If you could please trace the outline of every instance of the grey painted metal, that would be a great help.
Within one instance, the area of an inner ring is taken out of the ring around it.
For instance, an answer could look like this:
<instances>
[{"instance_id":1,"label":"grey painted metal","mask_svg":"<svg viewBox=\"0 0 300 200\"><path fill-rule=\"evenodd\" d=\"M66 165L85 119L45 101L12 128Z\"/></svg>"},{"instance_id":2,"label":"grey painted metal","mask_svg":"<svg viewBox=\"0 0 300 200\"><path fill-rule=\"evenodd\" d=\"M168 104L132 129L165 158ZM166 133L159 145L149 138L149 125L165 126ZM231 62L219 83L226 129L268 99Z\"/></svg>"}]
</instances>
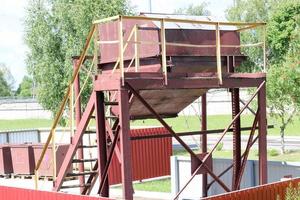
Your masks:
<instances>
[{"instance_id":1,"label":"grey painted metal","mask_svg":"<svg viewBox=\"0 0 300 200\"><path fill-rule=\"evenodd\" d=\"M35 129L31 129L29 130L20 130L8 131L4 131L0 132L0 144L10 143L11 144L15 144L34 143L39 143L40 141L40 135L39 130Z\"/></svg>"},{"instance_id":2,"label":"grey painted metal","mask_svg":"<svg viewBox=\"0 0 300 200\"><path fill-rule=\"evenodd\" d=\"M171 156L171 187L172 193L176 193L180 190L182 182L184 182L190 176L189 169L191 165L190 158L181 156ZM268 161L268 183L276 182L281 180L285 176L292 175L292 177L300 177L300 162L288 162ZM259 184L259 179L258 160L248 160L243 176L241 183L241 188L253 187ZM202 180L201 175L197 175L197 180L194 185L192 183L180 197L180 199L199 199L202 195L201 189L199 189L202 184ZM232 159L213 159L213 169L217 174L225 170L228 166L232 164ZM208 196L224 193L225 192L218 184L214 183L210 188L208 192ZM230 187L232 180L232 169L223 176L221 178L222 181ZM208 182L212 180L210 176Z\"/></svg>"}]
</instances>

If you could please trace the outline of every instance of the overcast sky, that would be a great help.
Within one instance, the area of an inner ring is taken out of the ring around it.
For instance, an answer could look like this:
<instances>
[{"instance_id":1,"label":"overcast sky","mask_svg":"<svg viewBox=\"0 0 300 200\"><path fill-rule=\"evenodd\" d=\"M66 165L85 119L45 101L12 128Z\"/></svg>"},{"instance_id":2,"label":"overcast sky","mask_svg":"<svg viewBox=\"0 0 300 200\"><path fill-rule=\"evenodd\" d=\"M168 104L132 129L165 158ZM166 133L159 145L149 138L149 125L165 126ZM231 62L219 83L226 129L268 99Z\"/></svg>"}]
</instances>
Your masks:
<instances>
[{"instance_id":1,"label":"overcast sky","mask_svg":"<svg viewBox=\"0 0 300 200\"><path fill-rule=\"evenodd\" d=\"M27 74L25 62L26 52L28 50L25 45L23 39L24 32L23 27L24 21L25 9L29 0L1 0L0 13L0 63L5 63L10 69L16 81L16 87L22 81L23 76ZM152 6L152 12L167 13L172 13L176 9L186 7L190 4L196 4L204 0L151 0ZM233 0L207 0L208 6L208 10L210 10L213 16L224 17L224 13L227 8L232 4ZM149 0L130 0L133 6L135 6L137 12L149 12Z\"/></svg>"}]
</instances>

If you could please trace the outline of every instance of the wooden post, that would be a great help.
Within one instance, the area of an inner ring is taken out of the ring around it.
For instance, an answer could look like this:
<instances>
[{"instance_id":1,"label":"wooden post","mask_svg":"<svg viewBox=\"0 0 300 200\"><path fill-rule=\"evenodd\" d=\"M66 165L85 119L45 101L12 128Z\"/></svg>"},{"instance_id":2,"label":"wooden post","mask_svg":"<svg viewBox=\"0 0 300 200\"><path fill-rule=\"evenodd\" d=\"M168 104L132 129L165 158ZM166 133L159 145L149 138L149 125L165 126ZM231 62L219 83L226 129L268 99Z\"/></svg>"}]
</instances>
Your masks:
<instances>
[{"instance_id":1,"label":"wooden post","mask_svg":"<svg viewBox=\"0 0 300 200\"><path fill-rule=\"evenodd\" d=\"M119 55L120 61L119 63L121 75L122 83L123 86L124 84L124 56L123 52L124 46L123 29L123 23L122 16L120 16L119 21Z\"/></svg>"},{"instance_id":2,"label":"wooden post","mask_svg":"<svg viewBox=\"0 0 300 200\"><path fill-rule=\"evenodd\" d=\"M217 69L218 78L219 80L219 84L222 85L222 74L221 57L221 49L220 34L219 23L217 23L216 28L216 53Z\"/></svg>"},{"instance_id":3,"label":"wooden post","mask_svg":"<svg viewBox=\"0 0 300 200\"><path fill-rule=\"evenodd\" d=\"M74 104L74 84L71 84L71 88L69 101L70 117L69 121L70 125L70 136L71 138L74 134L74 108L73 110Z\"/></svg>"},{"instance_id":4,"label":"wooden post","mask_svg":"<svg viewBox=\"0 0 300 200\"><path fill-rule=\"evenodd\" d=\"M134 37L135 45L134 43L135 49L135 72L138 72L139 70L140 63L139 56L139 51L140 51L139 47L140 47L138 43L139 42L139 38L138 25L135 25L135 33Z\"/></svg>"},{"instance_id":5,"label":"wooden post","mask_svg":"<svg viewBox=\"0 0 300 200\"><path fill-rule=\"evenodd\" d=\"M100 26L101 25L96 25L94 36L94 58L95 56L94 60L95 58L94 68L94 72L98 72L99 54L100 43L98 43L98 38L100 42L99 32Z\"/></svg>"},{"instance_id":6,"label":"wooden post","mask_svg":"<svg viewBox=\"0 0 300 200\"><path fill-rule=\"evenodd\" d=\"M53 130L52 143L52 157L53 163L52 161L53 167L53 181L57 180L56 179L57 174L56 173L57 169L56 168L56 151L55 136L56 138L55 134L56 136L55 132L56 133L55 129Z\"/></svg>"},{"instance_id":7,"label":"wooden post","mask_svg":"<svg viewBox=\"0 0 300 200\"><path fill-rule=\"evenodd\" d=\"M267 63L266 59L267 61L266 54L266 26L263 26L263 72L266 72L266 61Z\"/></svg>"},{"instance_id":8,"label":"wooden post","mask_svg":"<svg viewBox=\"0 0 300 200\"><path fill-rule=\"evenodd\" d=\"M160 34L161 42L161 49L162 53L161 51L162 61L162 70L164 75L165 81L166 86L167 84L167 71L166 54L166 44L165 27L165 22L163 18L160 22L161 22L161 30Z\"/></svg>"},{"instance_id":9,"label":"wooden post","mask_svg":"<svg viewBox=\"0 0 300 200\"><path fill-rule=\"evenodd\" d=\"M80 73L78 73L74 80L74 84L73 82L74 88L74 96L77 101L76 100L75 111L76 129L77 132L78 128L78 127L80 123L82 114L81 111L81 106L80 87ZM78 159L83 159L84 157L84 155L83 148L79 148L77 151L77 155ZM78 166L79 172L84 172L84 163L79 163ZM77 59L73 59L73 67L74 71L76 71L76 67L78 64L79 60ZM85 181L85 177L80 175L79 180L80 185L84 185ZM84 188L82 186L80 189L80 192L82 192ZM80 144L83 144L83 141L81 140ZM72 91L72 88L71 89Z\"/></svg>"}]
</instances>

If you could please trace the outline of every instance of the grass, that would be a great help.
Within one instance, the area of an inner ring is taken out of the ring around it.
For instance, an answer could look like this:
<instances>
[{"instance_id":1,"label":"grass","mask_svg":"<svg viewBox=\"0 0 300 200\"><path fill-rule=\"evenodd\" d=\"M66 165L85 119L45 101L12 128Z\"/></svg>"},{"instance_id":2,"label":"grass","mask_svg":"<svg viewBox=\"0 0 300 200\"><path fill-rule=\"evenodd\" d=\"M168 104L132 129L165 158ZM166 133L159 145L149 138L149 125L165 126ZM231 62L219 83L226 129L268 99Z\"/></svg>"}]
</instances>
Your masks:
<instances>
[{"instance_id":1,"label":"grass","mask_svg":"<svg viewBox=\"0 0 300 200\"><path fill-rule=\"evenodd\" d=\"M197 116L180 116L176 118L165 119L173 128L177 132L191 131L195 131L200 129L201 122ZM231 115L212 115L208 117L208 129L223 129L230 123L231 119ZM300 119L295 117L294 123L288 125L286 131L286 136L300 136ZM279 135L280 130L279 129L279 124L280 126L279 120L271 117L269 117L268 120L269 125L274 125L274 128L268 130L268 135ZM150 125L157 126L161 124L155 119L149 119L147 120L137 120L132 123L132 125L141 126L152 126ZM252 115L242 115L241 122L241 127L251 127L253 122L254 116ZM248 134L250 131L243 131L242 134Z\"/></svg>"},{"instance_id":2,"label":"grass","mask_svg":"<svg viewBox=\"0 0 300 200\"><path fill-rule=\"evenodd\" d=\"M277 150L274 149L269 149L268 152L268 160L271 161L278 161L295 162L299 162L300 152L300 150L290 151L289 151L283 155L282 155L277 151L277 153L273 153ZM214 151L213 156L213 158L223 158L232 159L232 150L222 150L220 151ZM257 150L251 150L248 157L249 160L258 160L258 154ZM189 154L184 150L174 150L173 153L173 155L185 156L189 156Z\"/></svg>"},{"instance_id":3,"label":"grass","mask_svg":"<svg viewBox=\"0 0 300 200\"><path fill-rule=\"evenodd\" d=\"M15 120L0 120L0 130L13 130L24 129L28 129L41 128L50 127L51 125L52 120L44 119L17 119Z\"/></svg>"},{"instance_id":4,"label":"grass","mask_svg":"<svg viewBox=\"0 0 300 200\"><path fill-rule=\"evenodd\" d=\"M14 130L18 129L43 128L51 126L52 120L44 119L19 119L17 120L0 120L0 130ZM200 119L196 116L178 116L180 117L165 119L173 128L176 132L195 131L199 130L201 124ZM231 115L212 115L208 117L208 129L223 129L230 123L231 119ZM286 133L287 136L300 136L300 119L296 117L293 123L287 126ZM136 120L131 122L131 125L136 126L160 126L160 124L157 120L153 119L148 119L146 120ZM269 117L268 120L269 124L272 124L276 127L268 130L268 135L279 135L279 124L280 126L279 120ZM253 120L253 115L242 115L241 123L242 127L248 127L252 126ZM248 134L250 131L244 131L243 134Z\"/></svg>"},{"instance_id":5,"label":"grass","mask_svg":"<svg viewBox=\"0 0 300 200\"><path fill-rule=\"evenodd\" d=\"M133 184L134 189L140 191L145 191L162 192L167 192L167 193L171 192L171 179L169 178L165 178L163 179L147 181L137 182ZM111 187L116 188L121 189L121 186L119 185Z\"/></svg>"},{"instance_id":6,"label":"grass","mask_svg":"<svg viewBox=\"0 0 300 200\"><path fill-rule=\"evenodd\" d=\"M166 192L171 192L171 183L170 178L165 178L167 179L163 179L150 181L138 183L135 183L133 186L135 190L145 191L149 191Z\"/></svg>"}]
</instances>

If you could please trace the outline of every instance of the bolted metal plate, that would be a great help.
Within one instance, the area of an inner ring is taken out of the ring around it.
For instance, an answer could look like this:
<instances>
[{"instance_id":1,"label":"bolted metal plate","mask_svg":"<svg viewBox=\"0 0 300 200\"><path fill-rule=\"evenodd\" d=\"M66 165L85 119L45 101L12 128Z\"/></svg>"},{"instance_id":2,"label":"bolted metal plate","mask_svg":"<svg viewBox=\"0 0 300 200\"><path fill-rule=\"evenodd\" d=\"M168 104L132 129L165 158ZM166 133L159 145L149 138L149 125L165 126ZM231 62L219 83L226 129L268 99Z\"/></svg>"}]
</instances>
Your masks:
<instances>
[{"instance_id":1,"label":"bolted metal plate","mask_svg":"<svg viewBox=\"0 0 300 200\"><path fill-rule=\"evenodd\" d=\"M192 175L195 171L200 165L201 164L199 160L192 156L191 157L191 173ZM206 161L207 162L205 162L209 169L212 170L212 165L213 167L212 160L212 156L210 155ZM208 153L199 153L201 154L196 154L198 158L200 158L202 161L204 158ZM199 174L203 174L207 173L204 167L200 167L202 168L196 173Z\"/></svg>"}]
</instances>

